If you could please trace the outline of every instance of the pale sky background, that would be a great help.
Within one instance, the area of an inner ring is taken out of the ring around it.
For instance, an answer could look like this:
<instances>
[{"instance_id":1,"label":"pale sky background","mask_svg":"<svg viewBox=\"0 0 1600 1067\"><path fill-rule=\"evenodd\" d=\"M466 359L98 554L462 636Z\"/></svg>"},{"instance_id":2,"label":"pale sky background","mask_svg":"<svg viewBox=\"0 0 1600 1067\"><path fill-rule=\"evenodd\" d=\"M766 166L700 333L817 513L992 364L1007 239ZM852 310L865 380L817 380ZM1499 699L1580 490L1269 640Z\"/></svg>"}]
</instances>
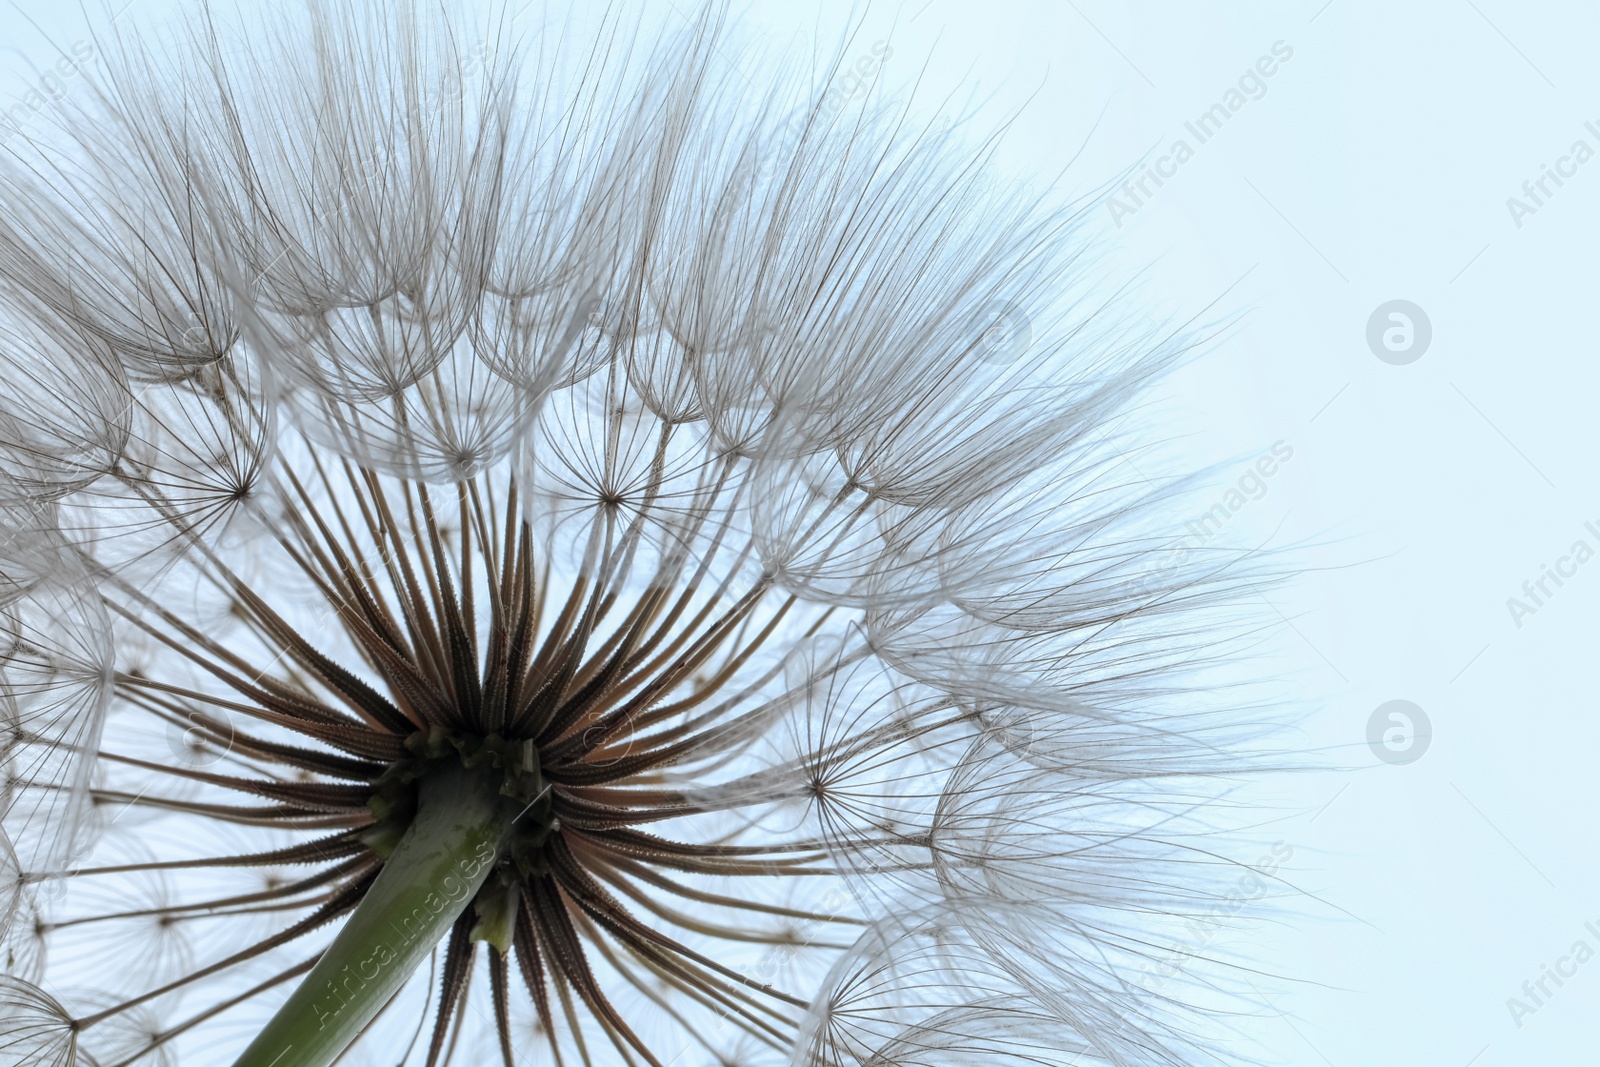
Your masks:
<instances>
[{"instance_id":1,"label":"pale sky background","mask_svg":"<svg viewBox=\"0 0 1600 1067\"><path fill-rule=\"evenodd\" d=\"M1271 995L1272 1012L1246 1024L1269 1062L1309 1067L1505 1067L1599 1062L1600 958L1586 964L1518 1027L1506 1003L1582 939L1600 953L1600 873L1594 796L1600 559L1588 562L1520 621L1506 603L1583 540L1600 551L1600 479L1596 479L1595 240L1600 234L1600 160L1560 162L1580 139L1600 152L1600 75L1592 56L1600 22L1594 4L1459 0L1162 3L1085 0L798 4L769 0L739 8L752 34L779 42L860 16L859 51L887 39L895 53L874 76L896 86L920 77L927 100L963 86L983 101L982 118L1017 116L1001 164L1026 177L1065 172L1063 191L1083 195L1184 139L1195 153L1131 215L1096 206L1099 227L1129 268L1149 267L1152 305L1181 314L1213 301L1248 314L1230 340L1170 383L1198 462L1238 457L1238 471L1281 439L1294 453L1226 531L1236 542L1318 540L1311 574L1271 603L1294 627L1284 675L1311 714L1305 741L1353 770L1303 776L1282 791L1279 818L1262 833L1293 848L1286 876L1317 899L1284 902L1289 920L1262 928L1253 946L1264 965L1299 982ZM67 48L92 24L159 19L169 0L116 0L84 10L24 0L21 9ZM15 5L0 10L0 100L11 107L52 53ZM1366 340L1376 308L1409 300L1431 323L1431 344L1410 363L1380 360ZM1413 701L1433 727L1394 763L1382 762L1367 744L1369 718L1388 700ZM1185 129L1277 48L1291 53L1204 145ZM1518 220L1506 205L1546 164L1572 173Z\"/></svg>"}]
</instances>

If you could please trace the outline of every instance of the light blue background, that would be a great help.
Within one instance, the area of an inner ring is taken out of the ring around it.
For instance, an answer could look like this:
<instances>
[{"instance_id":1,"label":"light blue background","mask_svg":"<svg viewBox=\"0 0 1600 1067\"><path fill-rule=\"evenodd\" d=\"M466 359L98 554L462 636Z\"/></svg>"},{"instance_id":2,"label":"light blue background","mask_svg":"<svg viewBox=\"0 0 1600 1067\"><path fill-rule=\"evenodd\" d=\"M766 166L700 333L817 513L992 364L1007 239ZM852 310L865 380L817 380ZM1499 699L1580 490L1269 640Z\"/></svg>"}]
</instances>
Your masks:
<instances>
[{"instance_id":1,"label":"light blue background","mask_svg":"<svg viewBox=\"0 0 1600 1067\"><path fill-rule=\"evenodd\" d=\"M1600 27L1594 4L1490 0L1310 0L1292 3L961 2L794 6L773 0L744 8L740 21L775 42L860 17L859 51L882 37L895 51L878 76L895 86L917 79L928 102L958 88L983 100L980 123L1016 116L1000 165L1026 175L1051 175L1082 150L1064 190L1084 195L1184 136L1197 154L1120 228L1098 207L1099 224L1126 266L1150 268L1149 299L1173 313L1193 312L1221 295L1223 309L1251 309L1229 341L1174 379L1167 392L1197 460L1255 456L1282 438L1295 454L1226 531L1236 542L1320 540L1305 580L1272 598L1298 650L1280 669L1313 712L1305 741L1357 770L1301 777L1284 789L1264 837L1294 848L1288 878L1311 896L1278 902L1288 921L1262 925L1248 947L1264 968L1298 980L1264 984L1271 1009L1243 1023L1270 1062L1314 1066L1497 1067L1599 1063L1600 959L1587 964L1519 1028L1506 1003L1581 938L1600 952L1600 891L1594 779L1600 560L1589 563L1518 627L1505 602L1561 556L1599 514L1594 242L1600 235L1600 159L1588 163L1518 228L1505 203L1580 138L1599 151L1600 75L1592 52ZM1418 303L1432 320L1433 343L1417 363L1389 366L1367 348L1365 323L1377 305L1398 297ZM1381 702L1415 700L1433 721L1431 745L1413 764L1384 765L1366 747L1367 719ZM105 12L26 2L21 9L65 47L114 16L143 23L172 7L164 0L114 0ZM1294 53L1213 139L1200 146L1184 129L1280 40ZM49 47L17 9L0 10L6 102L30 86L29 61L49 63Z\"/></svg>"}]
</instances>

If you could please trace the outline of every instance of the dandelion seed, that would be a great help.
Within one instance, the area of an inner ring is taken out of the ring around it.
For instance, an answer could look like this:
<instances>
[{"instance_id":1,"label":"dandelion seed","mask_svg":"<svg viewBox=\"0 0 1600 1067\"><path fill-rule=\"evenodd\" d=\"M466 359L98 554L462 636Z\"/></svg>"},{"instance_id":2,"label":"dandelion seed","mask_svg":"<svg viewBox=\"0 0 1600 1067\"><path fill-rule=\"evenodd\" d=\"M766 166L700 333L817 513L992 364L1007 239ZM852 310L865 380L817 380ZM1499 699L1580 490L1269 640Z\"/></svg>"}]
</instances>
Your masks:
<instances>
[{"instance_id":1,"label":"dandelion seed","mask_svg":"<svg viewBox=\"0 0 1600 1067\"><path fill-rule=\"evenodd\" d=\"M828 106L779 62L759 87L730 65L720 6L653 46L614 10L585 45L352 0L255 27L248 50L230 50L208 10L169 40L121 33L37 140L10 142L0 169L0 528L0 1064L235 1062L251 1067L367 1062L894 1065L1193 1063L1211 1055L1194 1012L1137 984L1149 919L1206 913L1213 859L1192 843L1214 774L1247 765L1254 726L1195 693L1196 678L1252 637L1229 612L1235 572L1200 562L1146 575L1171 495L1128 476L1114 418L1197 339L1191 330L1143 327L1092 268L1080 215L990 182L979 151L874 94Z\"/></svg>"}]
</instances>

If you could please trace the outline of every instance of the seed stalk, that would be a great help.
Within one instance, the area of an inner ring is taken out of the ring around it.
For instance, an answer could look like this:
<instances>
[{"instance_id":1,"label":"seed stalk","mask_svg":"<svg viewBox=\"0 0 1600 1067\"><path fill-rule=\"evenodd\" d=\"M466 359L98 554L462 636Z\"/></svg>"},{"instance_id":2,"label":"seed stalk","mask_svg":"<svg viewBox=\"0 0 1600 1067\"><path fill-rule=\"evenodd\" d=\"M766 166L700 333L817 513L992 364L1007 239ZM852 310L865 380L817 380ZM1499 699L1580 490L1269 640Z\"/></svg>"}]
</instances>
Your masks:
<instances>
[{"instance_id":1,"label":"seed stalk","mask_svg":"<svg viewBox=\"0 0 1600 1067\"><path fill-rule=\"evenodd\" d=\"M416 815L368 891L315 966L236 1062L236 1067L329 1067L449 932L493 870L519 806L499 791L499 778L454 764L435 768L420 782Z\"/></svg>"}]
</instances>

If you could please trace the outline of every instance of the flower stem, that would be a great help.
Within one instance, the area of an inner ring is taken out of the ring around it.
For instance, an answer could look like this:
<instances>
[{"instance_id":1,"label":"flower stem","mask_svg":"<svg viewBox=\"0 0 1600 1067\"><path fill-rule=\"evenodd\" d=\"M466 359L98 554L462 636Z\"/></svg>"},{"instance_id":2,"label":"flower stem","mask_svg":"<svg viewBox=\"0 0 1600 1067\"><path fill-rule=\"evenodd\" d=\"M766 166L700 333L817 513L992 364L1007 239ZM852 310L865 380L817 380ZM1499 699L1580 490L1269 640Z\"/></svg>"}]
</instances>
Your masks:
<instances>
[{"instance_id":1,"label":"flower stem","mask_svg":"<svg viewBox=\"0 0 1600 1067\"><path fill-rule=\"evenodd\" d=\"M516 805L497 791L498 778L453 765L439 768L421 782L415 817L368 891L316 965L236 1062L236 1067L328 1067L404 983L450 929L492 871L507 830L516 815Z\"/></svg>"}]
</instances>

